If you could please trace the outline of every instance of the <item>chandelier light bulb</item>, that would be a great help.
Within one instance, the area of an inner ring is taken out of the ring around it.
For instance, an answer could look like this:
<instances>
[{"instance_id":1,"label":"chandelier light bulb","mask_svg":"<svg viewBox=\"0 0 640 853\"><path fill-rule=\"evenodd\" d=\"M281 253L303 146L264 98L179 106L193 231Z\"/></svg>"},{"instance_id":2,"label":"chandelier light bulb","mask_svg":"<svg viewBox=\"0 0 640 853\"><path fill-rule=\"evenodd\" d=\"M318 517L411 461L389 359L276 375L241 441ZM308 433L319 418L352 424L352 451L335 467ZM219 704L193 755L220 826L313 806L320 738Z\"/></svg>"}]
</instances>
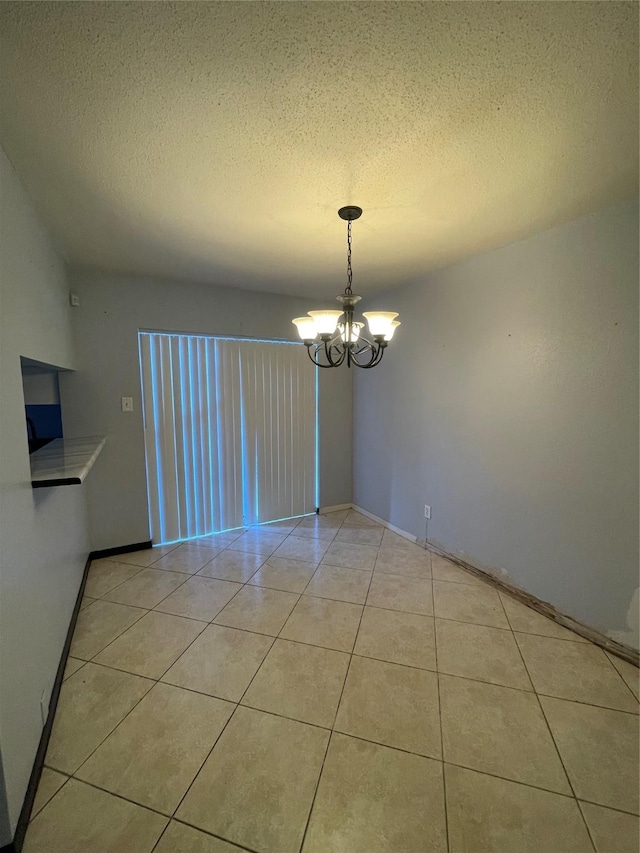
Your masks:
<instances>
[{"instance_id":1,"label":"chandelier light bulb","mask_svg":"<svg viewBox=\"0 0 640 853\"><path fill-rule=\"evenodd\" d=\"M343 312L339 310L315 310L308 313L315 323L316 331L318 335L332 335L335 331L339 320Z\"/></svg>"},{"instance_id":2,"label":"chandelier light bulb","mask_svg":"<svg viewBox=\"0 0 640 853\"><path fill-rule=\"evenodd\" d=\"M312 341L316 338L317 334L316 324L314 318L307 316L299 317L291 321L296 326L300 339L304 341Z\"/></svg>"},{"instance_id":3,"label":"chandelier light bulb","mask_svg":"<svg viewBox=\"0 0 640 853\"><path fill-rule=\"evenodd\" d=\"M374 337L380 336L385 337L390 333L393 334L392 329L392 323L398 315L397 312L363 312L363 316L367 319L370 334Z\"/></svg>"},{"instance_id":4,"label":"chandelier light bulb","mask_svg":"<svg viewBox=\"0 0 640 853\"><path fill-rule=\"evenodd\" d=\"M355 321L351 324L351 334L349 343L355 344L359 338L361 329L364 328L364 323ZM339 326L340 335L343 342L346 342L347 330L344 323L340 323Z\"/></svg>"},{"instance_id":5,"label":"chandelier light bulb","mask_svg":"<svg viewBox=\"0 0 640 853\"><path fill-rule=\"evenodd\" d=\"M390 330L385 334L385 339L387 342L392 339L396 329L402 322L395 320L392 321Z\"/></svg>"}]
</instances>

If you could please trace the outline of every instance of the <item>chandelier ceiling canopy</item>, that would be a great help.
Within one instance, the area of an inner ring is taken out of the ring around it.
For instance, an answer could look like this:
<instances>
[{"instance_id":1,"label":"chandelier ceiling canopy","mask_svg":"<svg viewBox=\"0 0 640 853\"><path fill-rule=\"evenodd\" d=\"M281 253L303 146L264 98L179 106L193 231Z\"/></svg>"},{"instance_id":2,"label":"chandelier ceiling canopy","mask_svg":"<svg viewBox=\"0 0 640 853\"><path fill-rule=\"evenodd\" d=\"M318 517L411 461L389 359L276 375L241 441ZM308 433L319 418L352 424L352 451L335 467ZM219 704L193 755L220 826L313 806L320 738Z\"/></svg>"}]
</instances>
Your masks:
<instances>
[{"instance_id":1,"label":"chandelier ceiling canopy","mask_svg":"<svg viewBox=\"0 0 640 853\"><path fill-rule=\"evenodd\" d=\"M362 298L352 292L352 223L362 215L362 210L359 206L349 205L339 209L338 215L347 222L347 285L343 294L336 297L342 308L338 309L308 311L308 316L295 318L293 321L313 363L322 368L338 367L344 363L349 367L371 368L379 363L389 342L400 323L395 312L377 311L362 313L368 324L368 338L362 333L366 323L354 319L354 307Z\"/></svg>"}]
</instances>

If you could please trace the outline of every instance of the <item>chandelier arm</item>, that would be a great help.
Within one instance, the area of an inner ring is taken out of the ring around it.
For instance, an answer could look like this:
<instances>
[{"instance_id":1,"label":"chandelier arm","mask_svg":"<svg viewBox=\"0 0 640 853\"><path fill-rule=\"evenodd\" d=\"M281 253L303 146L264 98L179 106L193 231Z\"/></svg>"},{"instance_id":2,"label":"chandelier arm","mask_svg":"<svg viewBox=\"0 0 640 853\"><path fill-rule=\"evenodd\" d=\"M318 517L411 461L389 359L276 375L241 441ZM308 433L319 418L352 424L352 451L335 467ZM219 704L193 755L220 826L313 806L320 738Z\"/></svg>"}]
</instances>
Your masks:
<instances>
[{"instance_id":1,"label":"chandelier arm","mask_svg":"<svg viewBox=\"0 0 640 853\"><path fill-rule=\"evenodd\" d=\"M372 349L370 358L365 362L360 361L356 358L352 356L352 361L355 366L361 368L368 368L374 366L375 361L377 356L377 352Z\"/></svg>"},{"instance_id":2,"label":"chandelier arm","mask_svg":"<svg viewBox=\"0 0 640 853\"><path fill-rule=\"evenodd\" d=\"M311 360L315 366L323 368L329 368L335 366L332 364L324 364L314 356L317 356L319 351L319 346L316 344L307 344L307 352ZM311 350L312 346L314 347L313 355Z\"/></svg>"},{"instance_id":3,"label":"chandelier arm","mask_svg":"<svg viewBox=\"0 0 640 853\"><path fill-rule=\"evenodd\" d=\"M378 348L378 343L366 340L365 339L364 345L355 352L354 354L361 357L366 356L368 360L364 363L368 363L371 361L377 356Z\"/></svg>"},{"instance_id":4,"label":"chandelier arm","mask_svg":"<svg viewBox=\"0 0 640 853\"><path fill-rule=\"evenodd\" d=\"M331 353L333 346L332 340L324 340L324 350L325 356L331 368L339 365L335 363Z\"/></svg>"},{"instance_id":5,"label":"chandelier arm","mask_svg":"<svg viewBox=\"0 0 640 853\"><path fill-rule=\"evenodd\" d=\"M380 349L376 355L374 359L367 363L361 364L354 360L354 365L362 369L369 369L374 367L378 365L383 357L384 349Z\"/></svg>"},{"instance_id":6,"label":"chandelier arm","mask_svg":"<svg viewBox=\"0 0 640 853\"><path fill-rule=\"evenodd\" d=\"M332 366L336 367L341 365L345 359L347 348L344 346L336 344L330 342L328 346L328 358ZM338 353L338 357L334 358L331 353L333 349Z\"/></svg>"},{"instance_id":7,"label":"chandelier arm","mask_svg":"<svg viewBox=\"0 0 640 853\"><path fill-rule=\"evenodd\" d=\"M343 363L345 356L345 351L343 350L339 358L335 359L331 354L331 349L334 348L340 352L340 349L336 346L328 347L328 342L324 342L324 347L319 343L311 343L307 344L307 352L309 357L315 366L325 368L339 367ZM323 362L320 357L323 350L328 363Z\"/></svg>"},{"instance_id":8,"label":"chandelier arm","mask_svg":"<svg viewBox=\"0 0 640 853\"><path fill-rule=\"evenodd\" d=\"M355 343L356 348L357 346L356 352L360 352L370 348L374 348L376 346L375 342L370 340L366 336L361 335Z\"/></svg>"},{"instance_id":9,"label":"chandelier arm","mask_svg":"<svg viewBox=\"0 0 640 853\"><path fill-rule=\"evenodd\" d=\"M333 363L329 364L324 364L320 362L314 361L314 362L318 368L319 367L325 369L329 369L339 366Z\"/></svg>"},{"instance_id":10,"label":"chandelier arm","mask_svg":"<svg viewBox=\"0 0 640 853\"><path fill-rule=\"evenodd\" d=\"M378 353L375 360L372 364L367 366L373 367L377 366L379 364L383 357L386 347L382 345L379 349Z\"/></svg>"},{"instance_id":11,"label":"chandelier arm","mask_svg":"<svg viewBox=\"0 0 640 853\"><path fill-rule=\"evenodd\" d=\"M365 369L376 366L381 360L385 347L378 343L376 343L364 348L357 353L352 354L352 361L355 366ZM367 362L362 363L357 360L357 356L366 350L370 348L371 354Z\"/></svg>"}]
</instances>

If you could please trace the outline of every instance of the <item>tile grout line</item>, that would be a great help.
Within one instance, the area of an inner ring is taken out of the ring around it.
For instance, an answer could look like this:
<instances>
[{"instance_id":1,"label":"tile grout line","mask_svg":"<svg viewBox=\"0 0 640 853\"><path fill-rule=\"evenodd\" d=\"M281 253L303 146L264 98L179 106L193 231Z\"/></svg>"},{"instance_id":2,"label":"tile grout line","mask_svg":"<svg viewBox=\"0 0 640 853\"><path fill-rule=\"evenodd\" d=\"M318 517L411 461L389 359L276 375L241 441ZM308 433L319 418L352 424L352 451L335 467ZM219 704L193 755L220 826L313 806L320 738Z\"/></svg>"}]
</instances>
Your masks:
<instances>
[{"instance_id":1,"label":"tile grout line","mask_svg":"<svg viewBox=\"0 0 640 853\"><path fill-rule=\"evenodd\" d=\"M632 689L615 666L604 649L601 649L604 656L610 665L614 670L618 676L632 695L636 703L640 702L639 701Z\"/></svg>"},{"instance_id":2,"label":"tile grout line","mask_svg":"<svg viewBox=\"0 0 640 853\"><path fill-rule=\"evenodd\" d=\"M301 840L298 849L299 853L303 849L310 824L315 803L328 753L334 733L332 729L330 729L323 758L311 801Z\"/></svg>"},{"instance_id":3,"label":"tile grout line","mask_svg":"<svg viewBox=\"0 0 640 853\"><path fill-rule=\"evenodd\" d=\"M631 710L610 705L597 704L594 702L588 702L584 700L566 697L536 689L534 684L533 692L537 695L548 698L555 699L565 702L612 711L617 713L626 714L638 718L640 711L640 706L637 699L633 697L635 701L636 710ZM533 682L518 640L518 635L531 636L537 637L541 635L532 635L525 632L518 631L514 631L514 638L524 664L532 684ZM542 639L548 639L556 641L556 638L542 636ZM586 645L582 643L577 644L581 646Z\"/></svg>"},{"instance_id":4,"label":"tile grout line","mask_svg":"<svg viewBox=\"0 0 640 853\"><path fill-rule=\"evenodd\" d=\"M174 817L184 801L207 761L211 755L222 735L234 717L241 701L253 680L256 676L275 642L275 637L259 666L251 679L249 684L236 703L235 701L235 706L227 721L221 730L201 764L184 794L176 807L173 811L171 818L175 818ZM244 588L245 584L240 588ZM167 674L165 672L162 677Z\"/></svg>"},{"instance_id":5,"label":"tile grout line","mask_svg":"<svg viewBox=\"0 0 640 853\"><path fill-rule=\"evenodd\" d=\"M85 592L84 597L88 597L94 600L103 600L103 596L108 594L122 585L135 577L147 567L141 567L135 566L138 570L126 579L115 584L115 586L100 595L89 595ZM101 561L92 560L90 566L87 578L87 582L89 581L91 574L91 570L97 562ZM133 568L133 564L128 564L116 563L117 566L125 565L129 565ZM86 584L85 589L86 591Z\"/></svg>"},{"instance_id":6,"label":"tile grout line","mask_svg":"<svg viewBox=\"0 0 640 853\"><path fill-rule=\"evenodd\" d=\"M168 827L173 822L174 822L187 827L205 835L209 838L221 841L242 853L261 853L258 850L240 845L236 842L232 842L225 838L188 822L182 819L172 817L169 822Z\"/></svg>"},{"instance_id":7,"label":"tile grout line","mask_svg":"<svg viewBox=\"0 0 640 853\"><path fill-rule=\"evenodd\" d=\"M158 838L151 849L150 853L154 853L157 849L162 839L167 832L171 823L171 818L169 820L160 834Z\"/></svg>"},{"instance_id":8,"label":"tile grout line","mask_svg":"<svg viewBox=\"0 0 640 853\"><path fill-rule=\"evenodd\" d=\"M402 667L420 672L429 672L460 680L489 686L507 690L515 691L529 695L534 695L535 691L511 685L497 683L469 676L432 669L425 667L419 667L413 664L402 663L384 658L368 655L353 651L348 651L344 649L336 649L335 647L323 646L296 639L295 640L278 636L264 634L241 628L236 628L231 626L221 625L214 622L208 624L214 627L227 628L230 630L235 630L261 637L266 637L273 640L282 639L288 642L294 643L312 648L317 648L340 653L347 654L369 660L375 660L384 663L389 663L395 666ZM235 701L219 695L209 693L169 681L162 680L173 666L182 657L182 653L163 675L158 680L149 676L142 676L138 673L133 673L128 670L121 669L111 664L95 661L84 661L83 663L92 663L93 665L152 681L155 683L163 684L178 688L201 695L206 696L228 702ZM537 694L547 698L557 699L563 702L599 709L608 710L638 718L638 715L633 712L582 702L577 700L567 699L546 694ZM195 639L191 645L200 637L203 631ZM320 728L327 728L322 726L317 726ZM58 770L57 772L67 772ZM311 725L317 724L307 723Z\"/></svg>"},{"instance_id":9,"label":"tile grout line","mask_svg":"<svg viewBox=\"0 0 640 853\"><path fill-rule=\"evenodd\" d=\"M169 671L182 657L188 650L204 632L206 629L205 627L193 640L184 650L170 665L160 677L157 682L160 682L166 676ZM236 591L232 597L216 614L211 621L209 621L208 625L217 624L221 627L234 627L230 626L219 625L219 623L214 623L214 621L224 610L248 584L248 581L245 581ZM271 649L273 645L273 641L267 652L268 654ZM264 657L263 660L258 668L259 670L264 661ZM247 633L259 633L257 632L253 632L247 631ZM233 710L231 717L235 713L235 709ZM260 566L256 571L256 573L260 570ZM260 635L263 636L271 636L269 635ZM252 577L256 574L254 573L255 574L250 576ZM240 628L235 630L241 630ZM178 686L177 684L172 686ZM181 689L187 689L186 687ZM209 695L208 693L203 695ZM300 595L297 599L299 600ZM219 697L213 697L216 698L221 698ZM230 701L228 700L222 700L225 701ZM161 683L166 683L165 681ZM196 690L192 692L197 692ZM240 704L238 702L236 705ZM241 698L243 698L244 694L243 695ZM267 655L265 655L265 659L266 657ZM274 641L275 643L275 638ZM255 673L254 676L255 678ZM226 729L226 724L225 727Z\"/></svg>"},{"instance_id":10,"label":"tile grout line","mask_svg":"<svg viewBox=\"0 0 640 853\"><path fill-rule=\"evenodd\" d=\"M141 611L139 616L129 625L125 626L122 630L103 647L89 658L81 658L76 654L72 656L71 651L73 647L73 639L75 639L75 630L72 640L69 656L77 657L76 659L82 660L86 663L93 662L95 657L99 654L138 622L150 611L144 608L134 608ZM128 605L118 605L112 602L107 602L118 607L124 607ZM89 610L92 605L89 605L85 610ZM96 601L101 601L101 599L96 599Z\"/></svg>"},{"instance_id":11,"label":"tile grout line","mask_svg":"<svg viewBox=\"0 0 640 853\"><path fill-rule=\"evenodd\" d=\"M600 808L617 813L627 815L635 818L639 818L639 813L632 812L616 807L608 805L604 805L589 799L583 798L577 798L577 802L580 804L594 805Z\"/></svg>"},{"instance_id":12,"label":"tile grout line","mask_svg":"<svg viewBox=\"0 0 640 853\"><path fill-rule=\"evenodd\" d=\"M170 815L170 820L175 819L176 814L184 802L190 791L200 774L204 766L213 752L220 739L234 717L239 705L240 704L235 704L235 706L229 717L216 738L210 749L207 753L184 793Z\"/></svg>"},{"instance_id":13,"label":"tile grout line","mask_svg":"<svg viewBox=\"0 0 640 853\"><path fill-rule=\"evenodd\" d=\"M235 716L236 713L239 707L248 707L246 706L241 706L240 704L263 665L269 653L275 644L277 637L274 637L272 642L264 657L249 682L247 686L235 704L235 707L221 731L200 766L193 778L187 789L174 810L171 817L173 818L181 806L202 770L205 764L208 760L227 727ZM242 589L248 584L245 582L241 588ZM163 676L166 675L166 671Z\"/></svg>"},{"instance_id":14,"label":"tile grout line","mask_svg":"<svg viewBox=\"0 0 640 853\"><path fill-rule=\"evenodd\" d=\"M579 800L576 797L576 801L578 806L578 810L581 816L583 822L586 828L587 833L595 852L598 853L598 847L597 849L595 838L587 821L585 812Z\"/></svg>"},{"instance_id":15,"label":"tile grout line","mask_svg":"<svg viewBox=\"0 0 640 853\"><path fill-rule=\"evenodd\" d=\"M352 650L349 656L349 660L345 676L333 719L323 759L317 779L306 822L299 847L299 852L303 849L311 822L313 812L327 756L333 737L335 724L346 685L353 658L353 651L355 647L360 629L364 612L364 604L361 611L357 629L355 633ZM372 578L371 574L365 597L365 604L368 596Z\"/></svg>"},{"instance_id":16,"label":"tile grout line","mask_svg":"<svg viewBox=\"0 0 640 853\"><path fill-rule=\"evenodd\" d=\"M122 795L116 792L103 787L95 783L81 779L71 774L66 782L72 781L109 795L139 808L144 809L160 816L170 821L170 816L154 807L143 804ZM45 806L42 811L57 797L58 791ZM62 790L63 785L60 790Z\"/></svg>"},{"instance_id":17,"label":"tile grout line","mask_svg":"<svg viewBox=\"0 0 640 853\"><path fill-rule=\"evenodd\" d=\"M67 774L72 778L84 782L75 775L87 762L110 736L133 711L151 691L157 682L146 678L143 680L152 681L151 685L126 713L109 731L82 761L79 766L74 769L70 774L69 771L59 771ZM45 757L45 766L49 766L52 769L59 769L46 764L46 755ZM125 673L138 678L144 678L130 673Z\"/></svg>"},{"instance_id":18,"label":"tile grout line","mask_svg":"<svg viewBox=\"0 0 640 853\"><path fill-rule=\"evenodd\" d=\"M222 696L208 693L191 688L165 681L161 681L144 676L135 676L148 681L152 681L154 685L158 685L170 687L200 696L202 696L230 704L247 708L265 713L285 719L302 723L306 725L326 731L331 731L330 727L316 723L312 723L305 720L301 720L295 717L289 716L283 713L270 710L266 711L260 708L241 703L244 698L244 692L240 700L236 701ZM350 655L350 653L343 650L326 649L323 647L311 646L291 640L286 640L282 638L284 642L295 643L301 645L306 645L312 648L318 648L329 651L335 651L340 654ZM49 764L45 762L45 766L63 775L73 776L75 771L71 773ZM96 664L96 666L118 672L130 675L135 675L124 670L120 670L105 664ZM252 675L251 682L255 678L264 661L264 658L253 677ZM270 637L273 641L269 650L270 651L275 642L278 638ZM115 730L125 718L124 716L121 721L116 726L109 734L112 734ZM147 692L142 698L144 698L152 689L151 687ZM395 664L398 666L406 666L401 664ZM88 758L83 761L82 767ZM245 691L249 689L250 682ZM358 655L352 655L355 657L361 657ZM417 670L420 671L428 671L426 670ZM128 716L130 712L125 715ZM414 754L419 755L419 753Z\"/></svg>"},{"instance_id":19,"label":"tile grout line","mask_svg":"<svg viewBox=\"0 0 640 853\"><path fill-rule=\"evenodd\" d=\"M394 746L353 734L332 730L332 734L337 734L397 752L435 762L441 765L455 767L483 776L489 777L522 786L522 787L535 790L565 798L574 802L577 798L570 794L522 781L509 776L501 775L457 762L449 761L423 753L417 753L402 747ZM599 806L603 808L637 817L635 813L629 812L586 800L582 801Z\"/></svg>"},{"instance_id":20,"label":"tile grout line","mask_svg":"<svg viewBox=\"0 0 640 853\"><path fill-rule=\"evenodd\" d=\"M438 707L440 731L440 737L442 768L443 792L443 800L445 823L445 842L447 851L450 851L450 836L446 786L446 776L444 764L445 755L444 748L443 719L442 715L440 673L438 659L438 648L437 629L435 617L435 597L433 587L433 565L430 551L429 553L432 577L432 604L434 615L434 647L436 674L436 681L438 696Z\"/></svg>"},{"instance_id":21,"label":"tile grout line","mask_svg":"<svg viewBox=\"0 0 640 853\"><path fill-rule=\"evenodd\" d=\"M353 734L349 734L270 711L264 711L244 705L238 707L247 708L282 719L299 723L332 734L337 734L397 752L465 770L482 776L486 776L554 795L570 800L597 806L606 810L638 818L637 813L601 803L585 798L579 798L570 793L566 793L488 771L457 762L449 761L423 753L414 752L402 747L394 746ZM84 780L50 765L44 765L49 769L67 777L67 782L70 779L90 786L102 791L171 819L179 821L216 837L214 833L175 817L175 813L171 816L151 806L138 802L118 793L102 787L95 783Z\"/></svg>"},{"instance_id":22,"label":"tile grout line","mask_svg":"<svg viewBox=\"0 0 640 853\"><path fill-rule=\"evenodd\" d=\"M485 776L511 783L530 789L540 791L572 801L578 801L573 795L554 790L519 780L512 777L501 775L472 767L456 762L448 761L444 761L443 764L472 772L481 776Z\"/></svg>"},{"instance_id":23,"label":"tile grout line","mask_svg":"<svg viewBox=\"0 0 640 853\"><path fill-rule=\"evenodd\" d=\"M201 619L194 619L190 617L175 616L174 614L169 614L151 609L144 609L144 613L135 622L128 626L119 634L111 640L87 662L98 663L95 659L118 640L126 633L143 619L146 615L153 614L164 616L169 616L173 618L185 619L191 622L196 622L202 624L206 627L209 623ZM136 676L148 678L150 676L141 676L140 673L131 672L130 670L120 670ZM203 627L196 637L200 635L204 629ZM110 667L117 670L119 667ZM190 646L194 641L191 641L188 646Z\"/></svg>"},{"instance_id":24,"label":"tile grout line","mask_svg":"<svg viewBox=\"0 0 640 853\"><path fill-rule=\"evenodd\" d=\"M559 748L548 720L534 682L519 644L515 635L516 633L513 629L501 596L499 595L500 602L513 635L513 639L528 677L532 685L534 694L539 708L546 725L548 731L569 786L573 799L576 804L588 837L593 848L593 853L597 853L596 847L582 810L579 805L574 786L567 770Z\"/></svg>"},{"instance_id":25,"label":"tile grout line","mask_svg":"<svg viewBox=\"0 0 640 853\"><path fill-rule=\"evenodd\" d=\"M245 584L241 584L237 582L225 581L221 579L213 578L205 578L204 575L202 579L217 581L219 580L224 583L236 583L238 587L230 598L215 614L210 621L199 617L190 616L166 610L158 610L159 606L164 603L167 599L171 597L172 593L152 608L149 612L154 612L162 615L175 616L179 618L188 619L201 622L205 621L209 625L213 623L213 621L222 611L237 595Z\"/></svg>"},{"instance_id":26,"label":"tile grout line","mask_svg":"<svg viewBox=\"0 0 640 853\"><path fill-rule=\"evenodd\" d=\"M97 665L103 666L114 671L123 672L138 678L142 678L153 682L152 686L141 697L107 734L75 770L70 774L73 778L77 778L75 775L87 762L103 744L129 716L133 711L152 690L154 685L167 683L161 681L174 664L193 644L201 635L206 629L206 625L196 636L176 659L167 668L158 679L149 678L148 676L142 676L138 673L132 673L127 670L121 670L116 667L111 667L107 665L97 663L93 660L89 661ZM94 656L95 657L111 645L115 640L120 638L128 630L144 618L144 615L131 625L109 643ZM146 610L145 615L156 611L150 610ZM242 587L235 592L232 598L236 596ZM235 713L235 708L229 718ZM175 685L169 685L167 686L178 687ZM193 621L203 621L201 620L190 620ZM175 617L178 618L187 618L185 617ZM209 694L200 694L204 696ZM220 700L224 702L229 700ZM210 697L213 698L220 698L218 697ZM206 624L212 624L210 622ZM84 781L83 779L78 781Z\"/></svg>"},{"instance_id":27,"label":"tile grout line","mask_svg":"<svg viewBox=\"0 0 640 853\"><path fill-rule=\"evenodd\" d=\"M155 604L150 608L143 608L151 611L154 609L176 591L182 587L193 576L185 574L185 579ZM140 572L125 581L106 593L104 595L109 595L122 586L135 578L139 576ZM122 604L122 602L115 602L105 598L102 596L100 600L110 601L110 603L118 604ZM150 567L140 570L143 571L150 570L159 571ZM125 604L122 606L141 606L139 605ZM173 572L174 575L179 573Z\"/></svg>"},{"instance_id":28,"label":"tile grout line","mask_svg":"<svg viewBox=\"0 0 640 853\"><path fill-rule=\"evenodd\" d=\"M28 825L30 825L35 818L44 811L44 810L52 801L57 795L66 785L69 780L73 777L47 766L48 765L43 764L43 769L53 770L61 775L66 776L65 780L60 787L34 815L33 812L30 816Z\"/></svg>"}]
</instances>

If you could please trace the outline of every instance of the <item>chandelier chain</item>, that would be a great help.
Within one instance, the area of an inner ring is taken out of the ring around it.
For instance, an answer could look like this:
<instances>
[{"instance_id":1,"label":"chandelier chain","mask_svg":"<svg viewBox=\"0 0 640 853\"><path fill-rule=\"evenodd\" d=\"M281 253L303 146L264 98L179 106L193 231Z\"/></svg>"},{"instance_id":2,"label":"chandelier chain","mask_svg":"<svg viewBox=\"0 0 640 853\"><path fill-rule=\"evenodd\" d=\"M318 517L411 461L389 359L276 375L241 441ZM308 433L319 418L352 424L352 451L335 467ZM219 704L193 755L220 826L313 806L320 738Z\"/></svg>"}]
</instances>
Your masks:
<instances>
[{"instance_id":1,"label":"chandelier chain","mask_svg":"<svg viewBox=\"0 0 640 853\"><path fill-rule=\"evenodd\" d=\"M352 279L353 275L352 266L352 237L351 233L352 223L350 219L347 223L347 245L348 249L347 256L347 271L348 283L345 292L348 296L352 294Z\"/></svg>"}]
</instances>

